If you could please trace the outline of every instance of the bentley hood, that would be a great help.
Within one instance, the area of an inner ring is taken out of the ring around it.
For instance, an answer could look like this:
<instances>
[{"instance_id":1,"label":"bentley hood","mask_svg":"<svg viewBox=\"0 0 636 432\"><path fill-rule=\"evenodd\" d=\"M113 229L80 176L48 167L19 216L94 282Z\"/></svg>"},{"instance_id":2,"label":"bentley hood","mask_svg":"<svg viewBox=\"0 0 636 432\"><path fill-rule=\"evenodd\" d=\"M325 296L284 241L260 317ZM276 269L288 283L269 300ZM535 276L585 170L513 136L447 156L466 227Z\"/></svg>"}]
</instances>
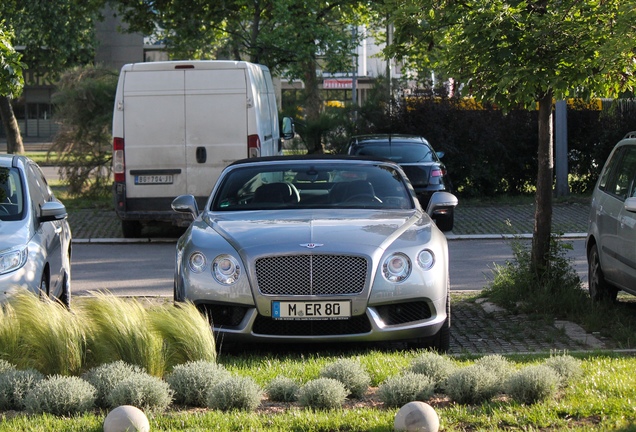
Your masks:
<instances>
[{"instance_id":1,"label":"bentley hood","mask_svg":"<svg viewBox=\"0 0 636 432\"><path fill-rule=\"evenodd\" d=\"M385 248L399 238L401 241L425 243L430 236L431 220L424 214L416 210L397 212L370 211L363 217L358 217L360 210L342 210L335 214L330 210L328 215L317 211L288 211L268 212L268 219L262 219L263 212L238 212L228 213L227 217L219 216L213 219L211 214L204 215L203 220L208 226L228 241L237 250L245 250L266 248L270 250L299 250L299 246L311 249L318 248L324 252L341 250L352 251L352 244L371 249Z\"/></svg>"}]
</instances>

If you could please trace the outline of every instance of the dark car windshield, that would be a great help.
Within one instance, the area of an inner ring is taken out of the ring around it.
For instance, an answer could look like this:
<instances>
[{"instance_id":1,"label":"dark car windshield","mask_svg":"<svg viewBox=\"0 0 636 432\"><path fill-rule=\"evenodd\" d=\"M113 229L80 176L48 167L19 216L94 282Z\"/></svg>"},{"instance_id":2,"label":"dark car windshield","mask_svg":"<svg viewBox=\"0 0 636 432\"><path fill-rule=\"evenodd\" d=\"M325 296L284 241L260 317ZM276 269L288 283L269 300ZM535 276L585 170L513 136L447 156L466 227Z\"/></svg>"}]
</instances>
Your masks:
<instances>
[{"instance_id":1,"label":"dark car windshield","mask_svg":"<svg viewBox=\"0 0 636 432\"><path fill-rule=\"evenodd\" d=\"M0 168L0 220L6 221L19 220L22 218L23 208L24 203L21 178L17 169Z\"/></svg>"},{"instance_id":2,"label":"dark car windshield","mask_svg":"<svg viewBox=\"0 0 636 432\"><path fill-rule=\"evenodd\" d=\"M397 163L406 163L429 162L436 161L436 156L430 147L424 143L418 144L408 143L404 143L392 141L390 145L388 142L374 143L366 143L354 146L353 151L354 155L369 156L373 156L385 158L393 161Z\"/></svg>"},{"instance_id":3,"label":"dark car windshield","mask_svg":"<svg viewBox=\"0 0 636 432\"><path fill-rule=\"evenodd\" d=\"M220 186L213 200L211 210L216 211L316 208L366 208L389 209L411 209L414 205L408 187L400 173L390 166L382 164L328 163L299 162L295 161L283 164L263 164L240 166L228 172L221 180Z\"/></svg>"}]
</instances>

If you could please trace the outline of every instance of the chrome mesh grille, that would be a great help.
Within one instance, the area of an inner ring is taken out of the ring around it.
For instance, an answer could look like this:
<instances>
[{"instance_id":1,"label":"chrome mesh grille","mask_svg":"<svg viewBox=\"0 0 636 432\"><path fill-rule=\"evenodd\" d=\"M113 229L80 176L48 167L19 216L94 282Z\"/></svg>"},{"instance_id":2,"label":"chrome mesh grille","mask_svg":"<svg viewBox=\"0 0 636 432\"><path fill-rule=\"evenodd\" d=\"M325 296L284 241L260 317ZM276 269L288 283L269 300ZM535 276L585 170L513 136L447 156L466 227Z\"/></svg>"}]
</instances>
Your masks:
<instances>
[{"instance_id":1,"label":"chrome mesh grille","mask_svg":"<svg viewBox=\"0 0 636 432\"><path fill-rule=\"evenodd\" d=\"M362 292L365 286L367 271L367 260L361 257L342 255L293 255L291 256L278 256L258 259L255 264L258 286L261 293L268 295L325 295L358 294Z\"/></svg>"}]
</instances>

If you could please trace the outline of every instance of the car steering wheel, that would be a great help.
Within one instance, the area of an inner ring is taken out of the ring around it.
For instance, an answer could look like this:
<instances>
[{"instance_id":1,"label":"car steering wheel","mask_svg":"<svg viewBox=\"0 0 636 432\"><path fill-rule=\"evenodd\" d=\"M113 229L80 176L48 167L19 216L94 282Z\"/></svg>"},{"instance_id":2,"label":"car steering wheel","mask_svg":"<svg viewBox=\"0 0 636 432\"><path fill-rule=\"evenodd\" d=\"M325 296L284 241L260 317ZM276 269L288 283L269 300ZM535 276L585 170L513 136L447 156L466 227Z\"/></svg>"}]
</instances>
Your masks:
<instances>
[{"instance_id":1,"label":"car steering wheel","mask_svg":"<svg viewBox=\"0 0 636 432\"><path fill-rule=\"evenodd\" d=\"M382 204L382 200L381 200L377 197L371 194L367 194L363 193L361 194L357 194L347 198L345 201L346 203L355 202L361 203L370 202L375 203Z\"/></svg>"}]
</instances>

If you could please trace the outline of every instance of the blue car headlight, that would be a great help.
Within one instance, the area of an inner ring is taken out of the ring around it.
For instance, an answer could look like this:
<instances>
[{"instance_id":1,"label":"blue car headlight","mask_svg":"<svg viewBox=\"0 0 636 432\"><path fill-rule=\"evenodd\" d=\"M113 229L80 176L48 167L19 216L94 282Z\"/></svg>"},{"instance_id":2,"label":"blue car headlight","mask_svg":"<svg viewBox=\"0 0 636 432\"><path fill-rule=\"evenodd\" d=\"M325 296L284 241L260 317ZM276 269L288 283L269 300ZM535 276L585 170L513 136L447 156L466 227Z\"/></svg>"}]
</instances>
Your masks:
<instances>
[{"instance_id":1,"label":"blue car headlight","mask_svg":"<svg viewBox=\"0 0 636 432\"><path fill-rule=\"evenodd\" d=\"M28 250L26 246L18 249L14 249L0 253L0 274L8 273L16 270L24 266L27 260L28 254Z\"/></svg>"}]
</instances>

